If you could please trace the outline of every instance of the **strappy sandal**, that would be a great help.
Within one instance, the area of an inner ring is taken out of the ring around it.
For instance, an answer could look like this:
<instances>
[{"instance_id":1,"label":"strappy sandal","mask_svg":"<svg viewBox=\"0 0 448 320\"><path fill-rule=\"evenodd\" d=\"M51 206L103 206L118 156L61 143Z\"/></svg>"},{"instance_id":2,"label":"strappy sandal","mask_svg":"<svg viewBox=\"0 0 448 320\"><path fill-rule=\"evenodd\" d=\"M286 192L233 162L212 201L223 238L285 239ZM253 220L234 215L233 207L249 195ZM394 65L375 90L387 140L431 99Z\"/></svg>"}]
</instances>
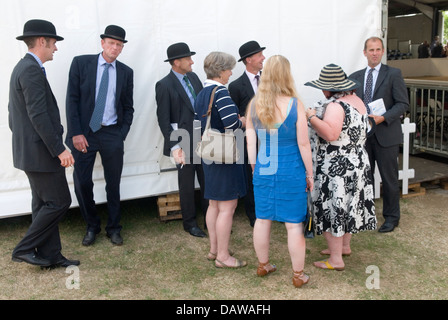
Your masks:
<instances>
[{"instance_id":1,"label":"strappy sandal","mask_svg":"<svg viewBox=\"0 0 448 320\"><path fill-rule=\"evenodd\" d=\"M335 267L330 264L328 260L324 260L326 261L321 261L315 262L313 263L315 267L322 269L334 270L338 271L342 271L346 268L344 267ZM325 265L325 267L317 265L317 264L321 264Z\"/></svg>"},{"instance_id":2,"label":"strappy sandal","mask_svg":"<svg viewBox=\"0 0 448 320\"><path fill-rule=\"evenodd\" d=\"M309 277L309 276L304 273L303 270L301 271L293 271L293 277L292 281L294 286L297 288L299 288L308 283L310 278Z\"/></svg>"},{"instance_id":3,"label":"strappy sandal","mask_svg":"<svg viewBox=\"0 0 448 320\"><path fill-rule=\"evenodd\" d=\"M266 275L275 271L276 271L276 266L269 263L269 262L264 263L260 263L260 261L257 270L257 275L261 277L266 276Z\"/></svg>"},{"instance_id":4,"label":"strappy sandal","mask_svg":"<svg viewBox=\"0 0 448 320\"><path fill-rule=\"evenodd\" d=\"M242 260L236 259L234 265L228 265L217 259L215 259L215 267L218 268L239 268L243 267L247 265L247 262Z\"/></svg>"},{"instance_id":5,"label":"strappy sandal","mask_svg":"<svg viewBox=\"0 0 448 320\"><path fill-rule=\"evenodd\" d=\"M209 252L207 256L207 259L210 261L214 261L216 259L217 255L217 253L215 253ZM234 252L231 250L229 250L229 255L232 256L233 256Z\"/></svg>"}]
</instances>

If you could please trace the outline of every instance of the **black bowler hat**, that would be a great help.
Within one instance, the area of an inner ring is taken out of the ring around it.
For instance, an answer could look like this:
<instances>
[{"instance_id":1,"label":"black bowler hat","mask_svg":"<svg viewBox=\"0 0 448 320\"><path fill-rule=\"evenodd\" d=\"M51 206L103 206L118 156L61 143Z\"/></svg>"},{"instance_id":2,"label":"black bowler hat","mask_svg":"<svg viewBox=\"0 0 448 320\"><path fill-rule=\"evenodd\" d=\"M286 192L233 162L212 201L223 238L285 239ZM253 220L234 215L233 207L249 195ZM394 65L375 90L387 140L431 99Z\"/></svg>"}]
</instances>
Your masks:
<instances>
[{"instance_id":1,"label":"black bowler hat","mask_svg":"<svg viewBox=\"0 0 448 320\"><path fill-rule=\"evenodd\" d=\"M239 62L248 57L265 49L265 47L260 47L260 45L255 41L249 41L241 46L239 49L240 59L238 60Z\"/></svg>"},{"instance_id":2,"label":"black bowler hat","mask_svg":"<svg viewBox=\"0 0 448 320\"><path fill-rule=\"evenodd\" d=\"M185 57L191 56L196 54L196 52L191 52L187 44L182 42L181 43L177 43L173 44L168 47L167 52L168 59L164 60L164 62L167 62L171 60L178 59Z\"/></svg>"},{"instance_id":3,"label":"black bowler hat","mask_svg":"<svg viewBox=\"0 0 448 320\"><path fill-rule=\"evenodd\" d=\"M23 31L23 35L16 37L17 40L23 40L29 37L48 37L56 39L58 41L64 40L64 38L56 35L56 30L54 25L50 22L45 20L34 19L26 22Z\"/></svg>"},{"instance_id":4,"label":"black bowler hat","mask_svg":"<svg viewBox=\"0 0 448 320\"><path fill-rule=\"evenodd\" d=\"M125 40L126 33L124 29L118 26L114 25L110 25L106 27L104 34L99 35L102 39L106 38L110 38L121 41L126 44L127 40Z\"/></svg>"}]
</instances>

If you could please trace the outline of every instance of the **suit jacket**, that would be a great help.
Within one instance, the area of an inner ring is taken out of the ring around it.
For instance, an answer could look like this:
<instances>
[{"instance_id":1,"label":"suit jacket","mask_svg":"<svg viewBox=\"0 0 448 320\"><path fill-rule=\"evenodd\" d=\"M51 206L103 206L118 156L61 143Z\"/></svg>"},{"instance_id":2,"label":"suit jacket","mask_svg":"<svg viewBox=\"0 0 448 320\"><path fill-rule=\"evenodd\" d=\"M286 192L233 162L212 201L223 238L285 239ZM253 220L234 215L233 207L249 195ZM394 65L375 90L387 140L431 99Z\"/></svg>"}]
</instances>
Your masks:
<instances>
[{"instance_id":1,"label":"suit jacket","mask_svg":"<svg viewBox=\"0 0 448 320\"><path fill-rule=\"evenodd\" d=\"M67 132L66 143L72 148L72 137L78 135L82 134L87 137L90 129L89 124L95 105L96 83L98 60L99 54L94 55L88 55L78 56L73 59L70 69L68 83L66 101ZM117 78L115 104L117 116L117 124L120 128L124 141L129 131L133 120L134 107L133 109L133 70L117 60L116 65Z\"/></svg>"},{"instance_id":2,"label":"suit jacket","mask_svg":"<svg viewBox=\"0 0 448 320\"><path fill-rule=\"evenodd\" d=\"M375 133L379 144L384 147L387 147L400 144L403 140L400 117L409 109L409 101L407 89L400 70L383 64L380 69L373 93L372 101L383 98L386 109L386 111L383 115L385 119L382 123L376 126ZM363 99L364 95L364 81L366 68L353 73L350 77L362 83L362 86L356 90L357 96Z\"/></svg>"},{"instance_id":3,"label":"suit jacket","mask_svg":"<svg viewBox=\"0 0 448 320\"><path fill-rule=\"evenodd\" d=\"M242 72L244 73L237 79L229 84L229 90L231 98L238 108L241 116L245 116L246 112L247 106L252 98L254 97L255 93L246 72Z\"/></svg>"},{"instance_id":4,"label":"suit jacket","mask_svg":"<svg viewBox=\"0 0 448 320\"><path fill-rule=\"evenodd\" d=\"M10 81L10 88L8 109L9 113L9 126L12 132L13 162L15 167L24 171L43 172L55 172L61 169L60 161L57 156L65 150L62 137L63 133L58 106L46 77L35 58L27 53L24 58L17 64L12 73Z\"/></svg>"},{"instance_id":5,"label":"suit jacket","mask_svg":"<svg viewBox=\"0 0 448 320\"><path fill-rule=\"evenodd\" d=\"M156 93L157 110L157 114L159 126L164 137L164 147L163 152L165 156L170 156L171 148L177 144L180 140L180 138L176 141L170 141L170 136L173 130L171 123L177 123L178 129L182 129L187 130L190 135L190 158L193 157L193 147L192 143L193 131L193 124L195 113L194 108L185 90L174 73L171 70L170 73L162 79L156 83L155 89ZM197 95L203 87L201 82L196 74L192 72L186 73Z\"/></svg>"}]
</instances>

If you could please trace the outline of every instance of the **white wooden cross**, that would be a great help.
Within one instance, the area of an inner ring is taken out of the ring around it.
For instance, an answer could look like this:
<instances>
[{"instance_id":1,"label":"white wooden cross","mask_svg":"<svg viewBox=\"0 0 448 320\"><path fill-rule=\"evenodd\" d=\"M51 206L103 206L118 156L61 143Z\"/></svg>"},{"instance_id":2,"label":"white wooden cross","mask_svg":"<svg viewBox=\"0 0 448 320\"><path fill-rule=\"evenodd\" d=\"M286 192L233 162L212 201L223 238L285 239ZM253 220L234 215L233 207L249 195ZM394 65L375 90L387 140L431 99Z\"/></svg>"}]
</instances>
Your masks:
<instances>
[{"instance_id":1,"label":"white wooden cross","mask_svg":"<svg viewBox=\"0 0 448 320\"><path fill-rule=\"evenodd\" d=\"M403 167L402 170L399 170L399 180L402 180L402 194L408 194L408 180L414 178L415 174L414 169L409 169L409 153L410 137L410 133L415 132L416 128L415 123L410 123L410 118L405 118L403 125L402 123L403 139L402 163ZM374 187L375 194L375 198L380 198L380 185L381 179L378 168L377 164L375 164Z\"/></svg>"}]
</instances>

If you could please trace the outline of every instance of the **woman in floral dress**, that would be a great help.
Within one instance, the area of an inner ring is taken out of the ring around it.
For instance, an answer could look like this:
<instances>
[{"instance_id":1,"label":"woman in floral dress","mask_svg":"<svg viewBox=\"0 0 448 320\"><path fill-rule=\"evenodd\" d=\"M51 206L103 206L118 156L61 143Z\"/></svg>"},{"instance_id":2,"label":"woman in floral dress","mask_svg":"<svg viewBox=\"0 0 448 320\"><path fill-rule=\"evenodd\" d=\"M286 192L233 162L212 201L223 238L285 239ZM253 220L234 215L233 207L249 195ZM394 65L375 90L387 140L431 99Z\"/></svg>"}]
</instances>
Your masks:
<instances>
[{"instance_id":1,"label":"woman in floral dress","mask_svg":"<svg viewBox=\"0 0 448 320\"><path fill-rule=\"evenodd\" d=\"M305 84L322 90L327 100L318 104L316 108L310 108L306 110L310 131L310 138L312 144L315 179L314 189L312 193L313 209L316 225L316 233L319 235L323 233L329 248L320 252L329 256L328 260L315 262L314 265L319 268L337 270L343 270L345 266L342 256L351 254L350 243L352 234L367 230L374 230L376 226L376 221L371 169L365 146L368 128L368 116L364 102L355 95L353 90L360 86L358 82L348 79L341 67L333 64L323 67L319 79Z\"/></svg>"}]
</instances>

